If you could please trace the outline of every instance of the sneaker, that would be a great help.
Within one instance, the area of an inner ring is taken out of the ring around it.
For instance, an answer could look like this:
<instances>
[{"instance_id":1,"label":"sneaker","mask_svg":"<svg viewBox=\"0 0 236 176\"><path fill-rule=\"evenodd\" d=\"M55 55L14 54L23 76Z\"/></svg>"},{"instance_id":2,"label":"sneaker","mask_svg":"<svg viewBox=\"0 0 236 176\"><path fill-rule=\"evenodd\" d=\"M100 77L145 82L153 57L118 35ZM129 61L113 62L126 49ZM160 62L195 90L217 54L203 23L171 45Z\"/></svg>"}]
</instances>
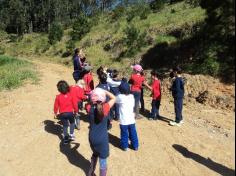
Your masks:
<instances>
[{"instance_id":1,"label":"sneaker","mask_svg":"<svg viewBox=\"0 0 236 176\"><path fill-rule=\"evenodd\" d=\"M138 151L138 148L134 148L135 151Z\"/></svg>"},{"instance_id":2,"label":"sneaker","mask_svg":"<svg viewBox=\"0 0 236 176\"><path fill-rule=\"evenodd\" d=\"M75 136L74 135L70 135L69 138L69 140L74 141L75 141Z\"/></svg>"},{"instance_id":3,"label":"sneaker","mask_svg":"<svg viewBox=\"0 0 236 176\"><path fill-rule=\"evenodd\" d=\"M128 148L122 148L123 151L128 151Z\"/></svg>"},{"instance_id":4,"label":"sneaker","mask_svg":"<svg viewBox=\"0 0 236 176\"><path fill-rule=\"evenodd\" d=\"M69 144L69 137L67 135L65 138L64 136L63 142L65 145Z\"/></svg>"},{"instance_id":5,"label":"sneaker","mask_svg":"<svg viewBox=\"0 0 236 176\"><path fill-rule=\"evenodd\" d=\"M180 128L181 124L174 121L171 121L169 124L169 125L174 126L179 126Z\"/></svg>"},{"instance_id":6,"label":"sneaker","mask_svg":"<svg viewBox=\"0 0 236 176\"><path fill-rule=\"evenodd\" d=\"M185 123L184 122L182 119L179 123L180 123L181 125Z\"/></svg>"},{"instance_id":7,"label":"sneaker","mask_svg":"<svg viewBox=\"0 0 236 176\"><path fill-rule=\"evenodd\" d=\"M150 118L147 119L150 121L152 121L154 119L150 117Z\"/></svg>"}]
</instances>

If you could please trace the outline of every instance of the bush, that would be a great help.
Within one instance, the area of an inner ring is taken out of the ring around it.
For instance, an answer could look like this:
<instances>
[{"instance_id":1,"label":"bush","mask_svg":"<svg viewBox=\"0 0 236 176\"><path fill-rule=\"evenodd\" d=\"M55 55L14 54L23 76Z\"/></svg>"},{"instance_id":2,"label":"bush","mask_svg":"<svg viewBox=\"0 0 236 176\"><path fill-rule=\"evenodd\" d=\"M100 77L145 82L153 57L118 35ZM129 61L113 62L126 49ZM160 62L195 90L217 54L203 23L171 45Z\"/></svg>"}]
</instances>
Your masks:
<instances>
[{"instance_id":1,"label":"bush","mask_svg":"<svg viewBox=\"0 0 236 176\"><path fill-rule=\"evenodd\" d=\"M131 6L129 10L127 10L126 16L127 16L126 18L127 22L131 22L135 17L139 17L142 20L147 19L148 16L151 12L150 7L148 5L144 4L136 4L138 5Z\"/></svg>"},{"instance_id":2,"label":"bush","mask_svg":"<svg viewBox=\"0 0 236 176\"><path fill-rule=\"evenodd\" d=\"M0 55L6 54L5 53L5 48L4 48L0 46Z\"/></svg>"},{"instance_id":3,"label":"bush","mask_svg":"<svg viewBox=\"0 0 236 176\"><path fill-rule=\"evenodd\" d=\"M150 7L153 12L157 12L161 10L162 9L163 9L165 2L165 0L155 0L156 1L152 1L150 4Z\"/></svg>"},{"instance_id":4,"label":"bush","mask_svg":"<svg viewBox=\"0 0 236 176\"><path fill-rule=\"evenodd\" d=\"M68 42L67 40L66 47L66 51L67 49L66 53L68 54L66 54L62 57L66 57L66 55L69 55L70 52L70 55L73 53L76 46L75 45L75 41L73 40L69 40Z\"/></svg>"},{"instance_id":5,"label":"bush","mask_svg":"<svg viewBox=\"0 0 236 176\"><path fill-rule=\"evenodd\" d=\"M64 33L62 25L61 25L57 23L53 23L50 28L49 31L48 40L49 38L49 43L52 45L56 44L59 40L60 42L63 36L63 32Z\"/></svg>"},{"instance_id":6,"label":"bush","mask_svg":"<svg viewBox=\"0 0 236 176\"><path fill-rule=\"evenodd\" d=\"M91 27L89 21L89 19L83 15L82 15L78 18L79 19L75 21L73 25L73 31L71 32L71 36L72 40L76 40L74 41L80 40L84 37L83 36L89 32Z\"/></svg>"},{"instance_id":7,"label":"bush","mask_svg":"<svg viewBox=\"0 0 236 176\"><path fill-rule=\"evenodd\" d=\"M131 57L135 55L141 48L147 44L146 40L146 34L145 32L141 33L135 26L131 24L131 25L126 28L124 32L125 32L125 34L124 43L127 48L126 54L125 55L129 57Z\"/></svg>"},{"instance_id":8,"label":"bush","mask_svg":"<svg viewBox=\"0 0 236 176\"><path fill-rule=\"evenodd\" d=\"M125 7L121 6L116 7L113 11L112 11L110 16L111 16L112 21L116 21L120 18L125 14Z\"/></svg>"}]
</instances>

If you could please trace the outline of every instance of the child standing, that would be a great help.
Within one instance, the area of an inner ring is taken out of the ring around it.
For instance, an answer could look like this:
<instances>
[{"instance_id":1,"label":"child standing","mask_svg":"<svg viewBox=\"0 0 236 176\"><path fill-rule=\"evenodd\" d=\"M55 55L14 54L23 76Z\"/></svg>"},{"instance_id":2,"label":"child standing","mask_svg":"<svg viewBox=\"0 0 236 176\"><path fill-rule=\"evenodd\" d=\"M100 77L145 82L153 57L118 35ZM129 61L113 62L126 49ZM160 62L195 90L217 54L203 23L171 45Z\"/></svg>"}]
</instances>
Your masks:
<instances>
[{"instance_id":1,"label":"child standing","mask_svg":"<svg viewBox=\"0 0 236 176\"><path fill-rule=\"evenodd\" d=\"M129 138L132 146L135 151L137 151L139 146L135 123L135 115L134 110L135 102L134 97L131 93L130 91L130 87L128 83L124 81L123 80L119 88L120 89L120 93L117 97L116 103L119 104L120 121L121 139L121 148L125 151L127 151L129 145L128 143Z\"/></svg>"},{"instance_id":2,"label":"child standing","mask_svg":"<svg viewBox=\"0 0 236 176\"><path fill-rule=\"evenodd\" d=\"M64 144L68 144L70 140L74 140L75 136L74 135L75 122L74 117L74 113L78 112L78 108L77 107L73 102L72 96L71 95L69 91L70 91L70 88L67 82L65 81L59 81L57 85L58 90L60 93L61 94L57 95L54 103L54 111L55 117L59 117L63 124L63 130L64 140ZM70 132L68 135L68 122L69 120L70 128Z\"/></svg>"},{"instance_id":3,"label":"child standing","mask_svg":"<svg viewBox=\"0 0 236 176\"><path fill-rule=\"evenodd\" d=\"M93 79L92 72L91 73L92 67L90 66L85 66L85 74L83 78L83 79L85 83L85 95L88 96L89 96L91 92L94 88L94 83Z\"/></svg>"},{"instance_id":4,"label":"child standing","mask_svg":"<svg viewBox=\"0 0 236 176\"><path fill-rule=\"evenodd\" d=\"M143 70L142 66L137 64L138 65L136 65L132 67L134 71L134 72L131 76L129 83L131 84L131 91L134 96L135 100L135 109L134 107L137 120L138 119L142 117L140 116L139 115L139 105L141 97L141 90L143 85L147 86L148 88L148 86L145 82L145 77L141 75L141 73Z\"/></svg>"},{"instance_id":5,"label":"child standing","mask_svg":"<svg viewBox=\"0 0 236 176\"><path fill-rule=\"evenodd\" d=\"M148 88L152 91L152 105L151 103L152 108L151 113L149 119L150 120L157 120L159 117L160 116L159 111L161 100L161 83L159 79L158 80L159 75L157 71L155 70L154 69L151 73L152 82L152 86Z\"/></svg>"},{"instance_id":6,"label":"child standing","mask_svg":"<svg viewBox=\"0 0 236 176\"><path fill-rule=\"evenodd\" d=\"M180 68L181 67L175 67L173 70L174 79L173 82L171 89L172 91L172 95L174 99L174 103L175 111L176 118L175 121L171 121L170 124L172 126L181 126L183 123L183 117L182 115L183 105L184 91L185 93L184 86L184 81L181 75L182 71Z\"/></svg>"},{"instance_id":7,"label":"child standing","mask_svg":"<svg viewBox=\"0 0 236 176\"><path fill-rule=\"evenodd\" d=\"M83 105L83 101L87 99L86 95L85 97L84 86L84 82L83 80L79 80L76 85L71 86L70 89L70 93L72 97L73 102L76 106L77 105L78 112L80 111L78 110L82 110ZM79 131L80 127L80 117L78 113L75 115L75 126Z\"/></svg>"},{"instance_id":8,"label":"child standing","mask_svg":"<svg viewBox=\"0 0 236 176\"><path fill-rule=\"evenodd\" d=\"M110 110L113 106L116 100L115 96L111 94L111 93L100 88L97 88L92 91L91 96L91 104L87 111L89 112L89 123L90 121L89 138L90 146L93 152L93 154L91 160L90 170L89 171L88 176L94 176L95 171L98 158L99 158L100 168L100 176L106 176L107 170L107 159L109 155L109 144L107 128L107 123L110 111ZM110 100L106 103L106 97L109 97Z\"/></svg>"}]
</instances>

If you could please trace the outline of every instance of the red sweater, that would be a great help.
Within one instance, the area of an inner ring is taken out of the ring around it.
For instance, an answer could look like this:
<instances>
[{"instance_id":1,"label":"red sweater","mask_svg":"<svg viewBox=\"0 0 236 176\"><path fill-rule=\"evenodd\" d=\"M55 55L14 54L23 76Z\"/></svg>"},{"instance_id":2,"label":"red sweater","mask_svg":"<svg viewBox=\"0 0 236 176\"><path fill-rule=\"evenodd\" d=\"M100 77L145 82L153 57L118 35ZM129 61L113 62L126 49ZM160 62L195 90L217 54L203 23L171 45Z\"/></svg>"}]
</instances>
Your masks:
<instances>
[{"instance_id":1,"label":"red sweater","mask_svg":"<svg viewBox=\"0 0 236 176\"><path fill-rule=\"evenodd\" d=\"M155 100L160 100L161 98L161 89L160 80L156 79L153 81L152 88L152 92L154 101Z\"/></svg>"},{"instance_id":2,"label":"red sweater","mask_svg":"<svg viewBox=\"0 0 236 176\"><path fill-rule=\"evenodd\" d=\"M76 112L79 112L78 106L78 102L81 102L86 99L85 93L83 88L82 88L78 86L71 86L70 89L70 95L71 93L73 103L76 107Z\"/></svg>"},{"instance_id":3,"label":"red sweater","mask_svg":"<svg viewBox=\"0 0 236 176\"><path fill-rule=\"evenodd\" d=\"M131 91L136 92L141 92L142 85L145 80L145 77L139 74L132 74L130 79L131 83Z\"/></svg>"},{"instance_id":4,"label":"red sweater","mask_svg":"<svg viewBox=\"0 0 236 176\"><path fill-rule=\"evenodd\" d=\"M88 95L89 95L92 90L94 90L94 85L92 73L88 73L86 74L85 74L83 78L85 82L85 94Z\"/></svg>"},{"instance_id":5,"label":"red sweater","mask_svg":"<svg viewBox=\"0 0 236 176\"><path fill-rule=\"evenodd\" d=\"M69 93L65 94L61 94L57 95L55 100L54 107L54 113L56 114L60 113L71 112L78 112L78 107L73 103L71 94Z\"/></svg>"}]
</instances>

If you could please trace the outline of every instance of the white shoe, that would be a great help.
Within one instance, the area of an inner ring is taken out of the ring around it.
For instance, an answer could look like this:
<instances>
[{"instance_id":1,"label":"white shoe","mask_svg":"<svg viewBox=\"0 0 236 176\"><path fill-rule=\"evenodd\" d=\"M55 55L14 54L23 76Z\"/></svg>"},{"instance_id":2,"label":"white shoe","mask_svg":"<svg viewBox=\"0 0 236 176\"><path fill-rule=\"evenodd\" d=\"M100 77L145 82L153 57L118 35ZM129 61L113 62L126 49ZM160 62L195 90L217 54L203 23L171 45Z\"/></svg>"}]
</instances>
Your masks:
<instances>
[{"instance_id":1,"label":"white shoe","mask_svg":"<svg viewBox=\"0 0 236 176\"><path fill-rule=\"evenodd\" d=\"M75 136L74 135L70 135L69 138L71 141L75 141Z\"/></svg>"},{"instance_id":2,"label":"white shoe","mask_svg":"<svg viewBox=\"0 0 236 176\"><path fill-rule=\"evenodd\" d=\"M178 123L174 121L172 121L168 124L172 126L176 126L180 127L181 125L181 123Z\"/></svg>"},{"instance_id":3,"label":"white shoe","mask_svg":"<svg viewBox=\"0 0 236 176\"><path fill-rule=\"evenodd\" d=\"M179 123L180 123L181 125L185 123L184 122L182 119Z\"/></svg>"}]
</instances>

